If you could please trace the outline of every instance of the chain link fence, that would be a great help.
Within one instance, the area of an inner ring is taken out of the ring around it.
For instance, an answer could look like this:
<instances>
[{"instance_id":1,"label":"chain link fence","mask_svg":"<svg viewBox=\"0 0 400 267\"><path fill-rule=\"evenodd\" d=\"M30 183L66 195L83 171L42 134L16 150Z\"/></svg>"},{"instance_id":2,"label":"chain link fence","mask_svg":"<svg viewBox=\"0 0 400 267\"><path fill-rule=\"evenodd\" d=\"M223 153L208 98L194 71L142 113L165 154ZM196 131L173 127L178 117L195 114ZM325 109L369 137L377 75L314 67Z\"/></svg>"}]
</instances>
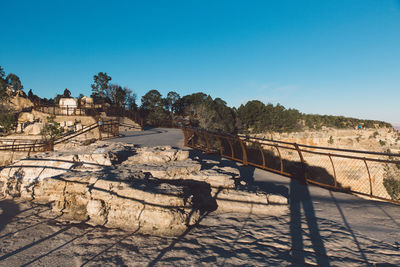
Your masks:
<instances>
[{"instance_id":1,"label":"chain link fence","mask_svg":"<svg viewBox=\"0 0 400 267\"><path fill-rule=\"evenodd\" d=\"M347 192L355 193L400 204L400 154L395 154L322 147L304 145L293 143L252 137L243 135L235 136L212 132L191 128L183 128L185 146L211 153L217 153L223 156L242 163L246 165L250 165L310 183Z\"/></svg>"}]
</instances>

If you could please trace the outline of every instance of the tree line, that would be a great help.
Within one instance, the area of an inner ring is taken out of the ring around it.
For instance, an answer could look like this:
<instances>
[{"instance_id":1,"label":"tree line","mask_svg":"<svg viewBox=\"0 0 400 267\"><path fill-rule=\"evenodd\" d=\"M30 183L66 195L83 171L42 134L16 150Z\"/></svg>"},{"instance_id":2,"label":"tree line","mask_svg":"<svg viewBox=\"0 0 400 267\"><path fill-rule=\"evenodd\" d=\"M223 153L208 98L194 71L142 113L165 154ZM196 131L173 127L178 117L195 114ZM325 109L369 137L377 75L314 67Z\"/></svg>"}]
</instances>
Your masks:
<instances>
[{"instance_id":1,"label":"tree line","mask_svg":"<svg viewBox=\"0 0 400 267\"><path fill-rule=\"evenodd\" d=\"M352 128L361 124L364 128L387 127L393 127L388 123L381 121L359 119L340 116L305 114L295 109L287 108L279 104L266 104L258 100L253 100L241 105L237 108L230 108L222 98L214 98L202 92L181 96L176 91L170 91L165 97L156 89L151 90L141 97L141 106L136 105L137 95L129 88L115 83L111 83L112 79L106 72L100 72L93 76L93 82L91 86L92 92L91 96L96 104L106 104L119 108L134 111L140 114L149 126L161 126L168 125L173 121L180 124L203 128L212 131L229 133L233 134L238 133L283 132L301 131L308 129L320 129L324 126L336 128ZM0 66L0 99L7 98L6 87L11 88L13 92L23 92L23 87L18 77L14 74L5 75L4 71ZM71 97L71 92L66 88L63 93L49 99L41 98L33 93L31 88L26 96L33 102L38 102L46 104L57 104L61 97ZM83 98L82 94L77 98Z\"/></svg>"}]
</instances>

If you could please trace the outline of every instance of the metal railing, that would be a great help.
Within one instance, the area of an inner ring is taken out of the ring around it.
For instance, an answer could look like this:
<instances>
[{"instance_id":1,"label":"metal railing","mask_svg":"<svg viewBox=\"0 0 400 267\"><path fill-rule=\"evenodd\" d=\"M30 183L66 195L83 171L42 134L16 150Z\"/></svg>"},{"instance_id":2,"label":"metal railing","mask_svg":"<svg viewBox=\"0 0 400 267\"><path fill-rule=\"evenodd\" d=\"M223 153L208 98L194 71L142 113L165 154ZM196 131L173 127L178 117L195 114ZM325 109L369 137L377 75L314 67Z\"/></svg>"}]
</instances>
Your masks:
<instances>
[{"instance_id":1,"label":"metal railing","mask_svg":"<svg viewBox=\"0 0 400 267\"><path fill-rule=\"evenodd\" d=\"M144 124L144 119L140 114L139 112L134 111L125 109L120 107L105 107L102 109L106 114L107 116L124 117L126 117L132 120L141 126L145 125Z\"/></svg>"},{"instance_id":2,"label":"metal railing","mask_svg":"<svg viewBox=\"0 0 400 267\"><path fill-rule=\"evenodd\" d=\"M127 117L139 124L142 127L144 123L144 118L137 112L125 109L121 107L117 107L109 106L101 104L81 107L74 106L46 105L42 105L36 104L34 107L35 110L48 114L58 116L86 116L99 117L101 112L103 112L108 116Z\"/></svg>"},{"instance_id":3,"label":"metal railing","mask_svg":"<svg viewBox=\"0 0 400 267\"><path fill-rule=\"evenodd\" d=\"M185 146L211 153L217 153L224 157L249 165L301 180L302 181L337 190L355 193L400 204L400 192L396 192L396 182L400 187L400 154L396 154L354 150L312 146L240 135L236 136L206 131L200 129L182 128Z\"/></svg>"},{"instance_id":4,"label":"metal railing","mask_svg":"<svg viewBox=\"0 0 400 267\"><path fill-rule=\"evenodd\" d=\"M0 151L27 152L29 157L31 152L38 152L49 151L53 150L54 145L66 142L78 136L99 128L100 139L107 137L107 138L112 137L119 136L119 125L118 121L114 120L109 120L107 121L97 122L76 131L66 133L60 136L56 139L51 142L47 142L38 139L36 140L10 139L6 139L0 140Z\"/></svg>"},{"instance_id":5,"label":"metal railing","mask_svg":"<svg viewBox=\"0 0 400 267\"><path fill-rule=\"evenodd\" d=\"M108 121L101 121L101 123L99 122L100 135L101 133L105 133L107 136L108 139L111 136L119 136L119 128L120 124L119 124L118 120L110 120ZM100 136L100 140L102 137L103 136Z\"/></svg>"},{"instance_id":6,"label":"metal railing","mask_svg":"<svg viewBox=\"0 0 400 267\"><path fill-rule=\"evenodd\" d=\"M65 105L67 106L53 105L35 105L34 108L35 110L52 115L59 116L97 116L98 114L98 109L101 109L101 107L97 108L94 107L90 108L82 108L75 106L71 106Z\"/></svg>"}]
</instances>

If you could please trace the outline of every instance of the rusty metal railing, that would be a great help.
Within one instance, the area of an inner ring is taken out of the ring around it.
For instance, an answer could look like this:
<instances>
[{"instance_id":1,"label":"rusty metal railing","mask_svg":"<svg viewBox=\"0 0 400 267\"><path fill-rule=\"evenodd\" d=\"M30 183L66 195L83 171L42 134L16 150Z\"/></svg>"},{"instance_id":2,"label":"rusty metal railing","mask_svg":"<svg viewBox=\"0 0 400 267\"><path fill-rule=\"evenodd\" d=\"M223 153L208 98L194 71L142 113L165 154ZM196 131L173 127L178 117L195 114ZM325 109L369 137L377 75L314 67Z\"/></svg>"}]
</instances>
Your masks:
<instances>
[{"instance_id":1,"label":"rusty metal railing","mask_svg":"<svg viewBox=\"0 0 400 267\"><path fill-rule=\"evenodd\" d=\"M101 125L99 122L99 126L100 134L104 132L107 136L107 138L112 137L110 136L116 137L114 136L119 136L119 124L118 120L110 120L106 121L101 121ZM102 138L102 136L99 137Z\"/></svg>"},{"instance_id":2,"label":"rusty metal railing","mask_svg":"<svg viewBox=\"0 0 400 267\"><path fill-rule=\"evenodd\" d=\"M144 123L144 118L137 112L125 109L121 107L117 107L107 106L100 104L93 105L80 107L76 106L72 106L64 105L66 106L55 105L51 105L35 104L34 109L43 113L59 116L84 116L99 117L99 114L102 112L106 113L107 116L115 116L119 117L124 116L129 118L137 123L142 127Z\"/></svg>"},{"instance_id":3,"label":"rusty metal railing","mask_svg":"<svg viewBox=\"0 0 400 267\"><path fill-rule=\"evenodd\" d=\"M200 129L182 128L184 135L184 144L189 147L209 153L216 153L222 156L239 162L245 165L249 165L297 179L309 183L346 192L350 192L400 204L400 154L374 152L323 147L312 146L240 135L237 136L205 131Z\"/></svg>"},{"instance_id":4,"label":"rusty metal railing","mask_svg":"<svg viewBox=\"0 0 400 267\"><path fill-rule=\"evenodd\" d=\"M51 143L40 140L7 139L0 140L0 151L26 152L28 152L28 156L33 152L38 152L51 151L54 145L66 142L78 136L94 130L99 128L100 138L102 138L102 134L102 133L107 136L103 136L108 138L111 137L119 136L119 122L115 120L109 120L107 121L102 121L101 124L97 122L72 133L67 133L60 136Z\"/></svg>"}]
</instances>

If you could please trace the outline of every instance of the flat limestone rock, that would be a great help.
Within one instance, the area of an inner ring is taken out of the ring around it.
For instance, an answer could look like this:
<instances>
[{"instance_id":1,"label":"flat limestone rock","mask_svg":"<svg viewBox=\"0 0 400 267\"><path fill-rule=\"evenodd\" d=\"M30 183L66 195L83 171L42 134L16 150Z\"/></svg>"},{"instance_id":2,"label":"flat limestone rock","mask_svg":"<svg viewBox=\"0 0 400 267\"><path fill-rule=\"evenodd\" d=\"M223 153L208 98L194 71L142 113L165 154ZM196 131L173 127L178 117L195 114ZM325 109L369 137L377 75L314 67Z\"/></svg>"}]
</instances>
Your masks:
<instances>
[{"instance_id":1,"label":"flat limestone rock","mask_svg":"<svg viewBox=\"0 0 400 267\"><path fill-rule=\"evenodd\" d=\"M158 163L138 164L132 164L124 162L123 165L132 169L150 173L153 177L167 179L186 179L190 175L194 173L199 173L202 165L189 159L182 161L173 161L173 162L157 164Z\"/></svg>"},{"instance_id":2,"label":"flat limestone rock","mask_svg":"<svg viewBox=\"0 0 400 267\"><path fill-rule=\"evenodd\" d=\"M136 154L130 157L126 160L125 164L130 164L159 163L163 163L177 161L181 161L187 159L189 155L189 151L186 151L172 148L171 146L160 146L156 147L144 147L136 149Z\"/></svg>"},{"instance_id":3,"label":"flat limestone rock","mask_svg":"<svg viewBox=\"0 0 400 267\"><path fill-rule=\"evenodd\" d=\"M116 143L109 146L99 141L98 143L88 146L72 149L68 151L63 151L40 153L30 157L23 158L16 162L4 168L0 173L0 181L7 181L7 179L16 175L23 174L23 183L30 183L44 178L56 176L69 171L79 168L83 169L98 170L103 168L106 166L111 166L115 163L120 161L132 154L133 154L132 147L134 146L129 146Z\"/></svg>"},{"instance_id":4,"label":"flat limestone rock","mask_svg":"<svg viewBox=\"0 0 400 267\"><path fill-rule=\"evenodd\" d=\"M234 176L230 175L228 175L215 169L210 169L208 170L203 170L200 172L196 174L192 174L187 177L187 179L189 179L206 182L207 183L213 188L227 188L234 189L235 187L235 181Z\"/></svg>"},{"instance_id":5,"label":"flat limestone rock","mask_svg":"<svg viewBox=\"0 0 400 267\"><path fill-rule=\"evenodd\" d=\"M100 171L74 171L51 177L46 177L39 181L34 182L24 189L18 182L19 178L8 180L8 187L12 184L14 191L20 191L19 197L39 203L52 203L52 210L60 215L57 220L73 222L85 222L92 225L99 225L110 228L120 228L126 230L153 234L176 235L181 233L190 225L194 224L199 219L200 211L193 202L193 195L190 189L184 186L161 183L155 179L148 179L144 173L126 170L122 171L114 169L104 169Z\"/></svg>"},{"instance_id":6,"label":"flat limestone rock","mask_svg":"<svg viewBox=\"0 0 400 267\"><path fill-rule=\"evenodd\" d=\"M3 185L1 192L8 197L27 199L39 203L52 203L53 211L60 215L58 219L73 222L84 222L89 224L153 234L177 235L183 232L188 226L196 223L202 213L212 211L266 214L278 216L288 212L286 198L282 196L236 189L241 179L239 170L232 167L223 167L207 162L208 169L203 169L202 161L188 159L189 152L165 146L149 148L145 147L139 148L129 144L98 142L86 146L69 146L67 151L61 151L41 153L31 157L22 159L0 171L0 181Z\"/></svg>"},{"instance_id":7,"label":"flat limestone rock","mask_svg":"<svg viewBox=\"0 0 400 267\"><path fill-rule=\"evenodd\" d=\"M260 192L249 192L237 190L223 190L217 191L213 190L213 197L216 199L218 207L218 212L250 213L254 214L279 216L288 213L287 199L282 196L274 195L270 195ZM276 199L279 197L283 198L279 204ZM284 203L283 199L286 199L286 203ZM272 201L271 203L270 198Z\"/></svg>"}]
</instances>

